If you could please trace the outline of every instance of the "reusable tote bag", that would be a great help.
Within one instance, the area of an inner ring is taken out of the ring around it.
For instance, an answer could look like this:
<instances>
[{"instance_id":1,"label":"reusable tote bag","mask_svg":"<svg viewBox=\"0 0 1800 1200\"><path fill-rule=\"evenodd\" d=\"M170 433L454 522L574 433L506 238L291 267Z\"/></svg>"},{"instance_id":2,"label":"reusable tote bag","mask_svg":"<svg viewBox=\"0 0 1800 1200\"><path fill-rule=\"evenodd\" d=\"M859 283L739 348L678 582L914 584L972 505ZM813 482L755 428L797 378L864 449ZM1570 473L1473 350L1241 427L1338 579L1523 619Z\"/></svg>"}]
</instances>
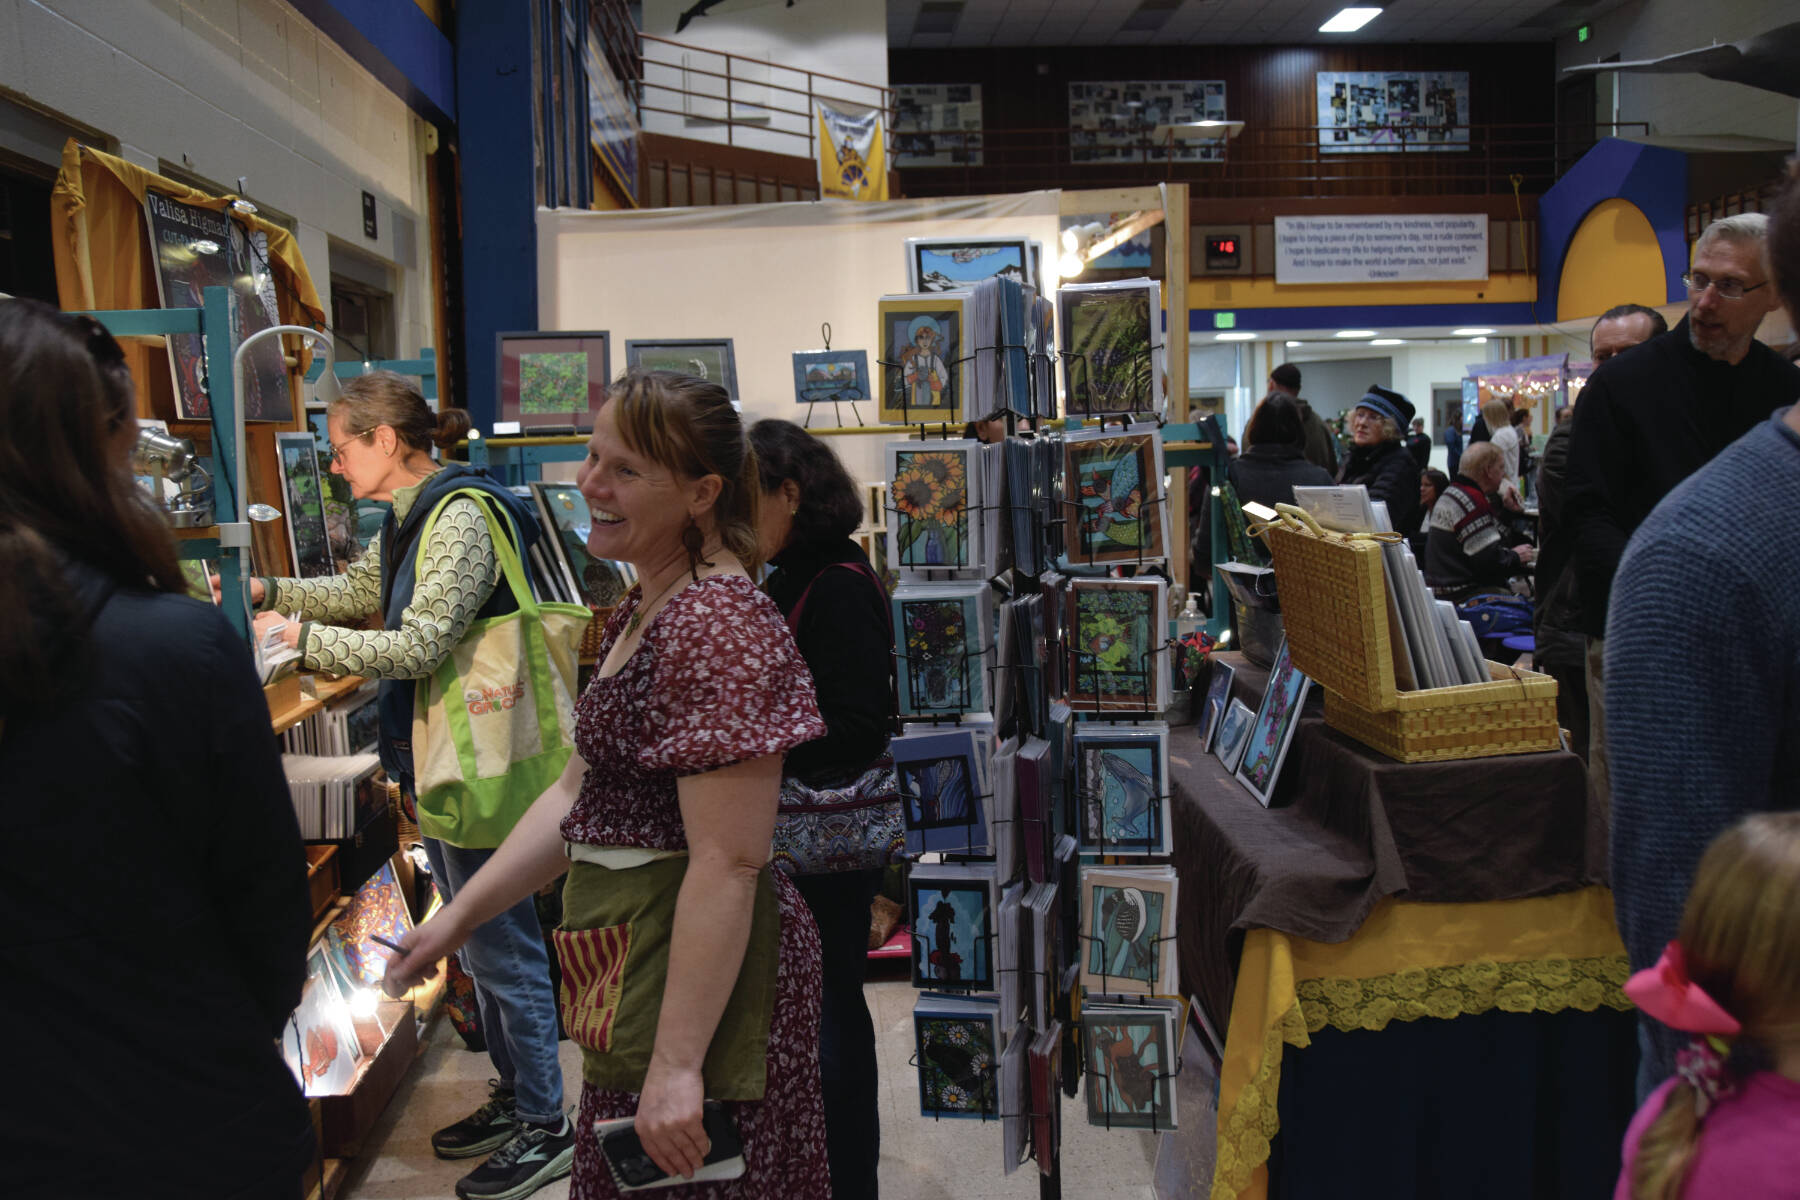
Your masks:
<instances>
[{"instance_id":1,"label":"reusable tote bag","mask_svg":"<svg viewBox=\"0 0 1800 1200\"><path fill-rule=\"evenodd\" d=\"M533 596L506 518L493 498L476 489L459 489L448 494L428 517L418 540L418 565L444 503L463 495L480 503L504 578L519 606L513 613L475 621L444 662L416 688L413 745L418 822L423 834L462 848L496 848L530 804L562 773L572 753L574 687L577 673L577 645L593 613L583 605L538 602Z\"/></svg>"}]
</instances>

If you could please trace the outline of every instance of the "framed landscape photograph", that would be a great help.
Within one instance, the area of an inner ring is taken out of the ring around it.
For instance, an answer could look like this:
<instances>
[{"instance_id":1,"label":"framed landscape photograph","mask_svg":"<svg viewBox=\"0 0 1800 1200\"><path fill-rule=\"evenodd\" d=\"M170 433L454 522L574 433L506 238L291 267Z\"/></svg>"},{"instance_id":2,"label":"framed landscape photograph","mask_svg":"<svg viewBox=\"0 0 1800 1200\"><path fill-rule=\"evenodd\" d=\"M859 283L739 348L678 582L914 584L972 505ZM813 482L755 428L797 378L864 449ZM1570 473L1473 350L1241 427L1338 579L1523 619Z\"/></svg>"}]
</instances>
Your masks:
<instances>
[{"instance_id":1,"label":"framed landscape photograph","mask_svg":"<svg viewBox=\"0 0 1800 1200\"><path fill-rule=\"evenodd\" d=\"M741 409L741 399L738 389L733 343L731 338L706 339L630 340L626 341L626 360L628 366L651 370L666 370L701 378L725 387L734 407Z\"/></svg>"},{"instance_id":2,"label":"framed landscape photograph","mask_svg":"<svg viewBox=\"0 0 1800 1200\"><path fill-rule=\"evenodd\" d=\"M833 351L795 351L792 356L796 402L802 404L863 401L871 398L867 351L863 350Z\"/></svg>"},{"instance_id":3,"label":"framed landscape photograph","mask_svg":"<svg viewBox=\"0 0 1800 1200\"><path fill-rule=\"evenodd\" d=\"M997 276L1010 277L1023 284L1037 285L1037 273L1032 240L1021 235L992 238L906 238L909 289L915 293L931 293L971 289L977 282Z\"/></svg>"},{"instance_id":4,"label":"framed landscape photograph","mask_svg":"<svg viewBox=\"0 0 1800 1200\"><path fill-rule=\"evenodd\" d=\"M537 331L533 332L499 332L496 337L498 420L518 423L523 433L538 429L569 428L581 433L591 431L610 379L610 335L605 331Z\"/></svg>"}]
</instances>

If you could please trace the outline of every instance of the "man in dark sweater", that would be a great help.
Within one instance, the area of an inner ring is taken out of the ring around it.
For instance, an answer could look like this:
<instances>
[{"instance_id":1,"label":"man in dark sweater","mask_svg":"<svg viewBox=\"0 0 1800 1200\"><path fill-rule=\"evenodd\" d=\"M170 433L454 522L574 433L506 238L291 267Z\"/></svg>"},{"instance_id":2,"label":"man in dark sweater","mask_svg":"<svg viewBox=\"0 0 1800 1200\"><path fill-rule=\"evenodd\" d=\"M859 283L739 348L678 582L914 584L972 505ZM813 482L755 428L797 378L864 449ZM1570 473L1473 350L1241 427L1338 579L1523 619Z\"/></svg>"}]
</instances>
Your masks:
<instances>
[{"instance_id":1,"label":"man in dark sweater","mask_svg":"<svg viewBox=\"0 0 1800 1200\"><path fill-rule=\"evenodd\" d=\"M1620 562L1605 628L1605 683L1613 768L1611 867L1618 924L1634 968L1650 967L1677 932L1694 869L1709 843L1734 821L1751 812L1800 807L1800 410L1791 406L1762 421L1677 488L1642 522ZM1800 319L1800 173L1792 170L1769 223L1768 252L1780 297L1792 318ZM1640 1015L1640 1098L1669 1075L1684 1036ZM1697 634L1705 639L1705 656L1672 657L1670 649L1691 643ZM1800 395L1800 378L1784 384L1788 403ZM1647 355L1640 349L1620 360L1620 366Z\"/></svg>"},{"instance_id":2,"label":"man in dark sweater","mask_svg":"<svg viewBox=\"0 0 1800 1200\"><path fill-rule=\"evenodd\" d=\"M1537 564L1534 665L1558 681L1558 722L1569 731L1572 749L1585 761L1589 758L1589 706L1586 676L1586 652L1575 571L1568 569L1575 541L1564 520L1563 504L1571 421L1559 421L1546 443L1536 485L1539 508L1540 557ZM1612 307L1597 320L1590 334L1591 357L1596 366L1631 348L1667 332L1666 320L1655 310L1641 305L1627 304Z\"/></svg>"},{"instance_id":3,"label":"man in dark sweater","mask_svg":"<svg viewBox=\"0 0 1800 1200\"><path fill-rule=\"evenodd\" d=\"M1271 372L1268 380L1271 390L1284 393L1295 401L1300 414L1304 436L1304 458L1334 476L1338 468L1339 458L1336 440L1324 422L1305 400L1299 397L1302 376L1298 368L1290 363L1282 363Z\"/></svg>"},{"instance_id":4,"label":"man in dark sweater","mask_svg":"<svg viewBox=\"0 0 1800 1200\"><path fill-rule=\"evenodd\" d=\"M1437 597L1460 603L1478 594L1512 594L1510 580L1534 560L1535 549L1527 544L1508 546L1504 537L1509 531L1501 524L1486 496L1497 489L1505 474L1504 457L1492 441L1471 447L1462 460L1462 470L1432 508L1428 522L1425 576Z\"/></svg>"},{"instance_id":5,"label":"man in dark sweater","mask_svg":"<svg viewBox=\"0 0 1800 1200\"><path fill-rule=\"evenodd\" d=\"M1761 214L1743 214L1714 221L1697 240L1688 284L1691 310L1675 329L1599 366L1583 390L1572 424L1563 515L1572 532L1582 628L1587 637L1590 710L1590 771L1603 802L1609 794L1602 678L1607 611L1615 573L1628 539L1655 506L1679 483L1800 392L1800 370L1754 339L1754 333L1777 302L1762 265L1766 218Z\"/></svg>"}]
</instances>

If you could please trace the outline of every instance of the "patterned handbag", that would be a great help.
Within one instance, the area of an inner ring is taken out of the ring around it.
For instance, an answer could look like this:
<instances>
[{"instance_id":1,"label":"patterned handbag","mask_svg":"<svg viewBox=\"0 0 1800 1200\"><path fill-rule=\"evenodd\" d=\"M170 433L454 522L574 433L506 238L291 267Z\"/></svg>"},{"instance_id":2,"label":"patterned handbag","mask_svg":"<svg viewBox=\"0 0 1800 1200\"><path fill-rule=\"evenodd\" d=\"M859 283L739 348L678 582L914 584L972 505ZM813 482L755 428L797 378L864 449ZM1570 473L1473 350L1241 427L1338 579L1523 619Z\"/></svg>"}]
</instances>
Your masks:
<instances>
[{"instance_id":1,"label":"patterned handbag","mask_svg":"<svg viewBox=\"0 0 1800 1200\"><path fill-rule=\"evenodd\" d=\"M791 776L784 776L780 789L778 817L773 840L773 866L792 876L884 868L905 858L904 822L896 771L891 757L885 750L865 771L847 784L816 789ZM790 629L797 634L800 616L811 590L810 583L786 618ZM880 580L862 563L831 564L863 574L880 590Z\"/></svg>"}]
</instances>

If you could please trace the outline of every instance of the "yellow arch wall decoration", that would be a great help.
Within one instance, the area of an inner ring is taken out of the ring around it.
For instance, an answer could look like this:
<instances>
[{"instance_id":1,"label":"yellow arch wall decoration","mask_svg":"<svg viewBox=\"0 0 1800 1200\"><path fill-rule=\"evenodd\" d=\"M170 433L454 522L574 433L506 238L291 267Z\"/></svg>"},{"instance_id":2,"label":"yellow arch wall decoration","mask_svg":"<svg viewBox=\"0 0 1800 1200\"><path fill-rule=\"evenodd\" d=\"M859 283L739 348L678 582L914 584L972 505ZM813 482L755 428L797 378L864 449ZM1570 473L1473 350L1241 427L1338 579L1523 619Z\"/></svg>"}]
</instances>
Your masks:
<instances>
[{"instance_id":1,"label":"yellow arch wall decoration","mask_svg":"<svg viewBox=\"0 0 1800 1200\"><path fill-rule=\"evenodd\" d=\"M1556 321L1593 318L1619 303L1637 303L1657 308L1666 302L1666 277L1663 259L1652 224L1641 210L1628 200L1609 198L1590 211L1572 237L1563 265L1558 292Z\"/></svg>"}]
</instances>

